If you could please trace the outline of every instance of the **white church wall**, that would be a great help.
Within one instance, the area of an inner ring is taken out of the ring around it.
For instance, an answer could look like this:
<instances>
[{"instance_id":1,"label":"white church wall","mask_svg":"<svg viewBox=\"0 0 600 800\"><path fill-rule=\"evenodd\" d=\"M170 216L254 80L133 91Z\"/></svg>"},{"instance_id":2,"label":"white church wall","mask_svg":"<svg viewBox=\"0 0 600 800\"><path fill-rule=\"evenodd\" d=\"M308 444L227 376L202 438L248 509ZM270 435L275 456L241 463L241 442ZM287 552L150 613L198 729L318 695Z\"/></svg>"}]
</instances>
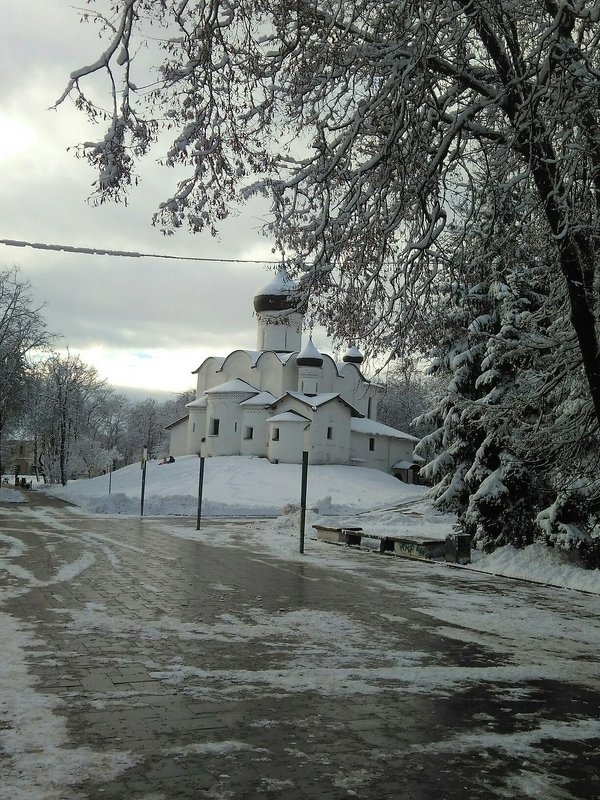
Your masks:
<instances>
[{"instance_id":1,"label":"white church wall","mask_svg":"<svg viewBox=\"0 0 600 800\"><path fill-rule=\"evenodd\" d=\"M187 434L186 451L189 454L201 452L202 441L206 436L206 425L207 411L206 406L199 408L190 408L190 410Z\"/></svg>"},{"instance_id":2,"label":"white church wall","mask_svg":"<svg viewBox=\"0 0 600 800\"><path fill-rule=\"evenodd\" d=\"M401 460L412 460L414 444L409 441L378 435L372 435L352 431L350 438L350 455L353 462L365 467L378 469L389 473L392 465Z\"/></svg>"},{"instance_id":3,"label":"white church wall","mask_svg":"<svg viewBox=\"0 0 600 800\"><path fill-rule=\"evenodd\" d=\"M206 389L211 388L221 383L219 370L224 360L223 358L213 357L208 357L200 366L197 373L196 388L197 397L201 397Z\"/></svg>"},{"instance_id":4,"label":"white church wall","mask_svg":"<svg viewBox=\"0 0 600 800\"><path fill-rule=\"evenodd\" d=\"M181 456L188 453L187 447L188 429L188 418L186 417L174 425L169 429L170 439L169 450L169 454L175 456Z\"/></svg>"},{"instance_id":5,"label":"white church wall","mask_svg":"<svg viewBox=\"0 0 600 800\"><path fill-rule=\"evenodd\" d=\"M299 351L301 347L302 326L303 316L297 313L280 312L257 313L257 350L286 351L290 352Z\"/></svg>"},{"instance_id":6,"label":"white church wall","mask_svg":"<svg viewBox=\"0 0 600 800\"><path fill-rule=\"evenodd\" d=\"M239 403L250 395L235 392L220 396L209 396L207 408L206 442L203 450L207 456L240 455L241 426L242 422L242 412Z\"/></svg>"},{"instance_id":7,"label":"white church wall","mask_svg":"<svg viewBox=\"0 0 600 800\"><path fill-rule=\"evenodd\" d=\"M372 403L369 407L369 397L371 394L369 385L365 383L359 371L354 364L345 364L341 371L341 376L338 384L339 388L338 390L344 400L352 405L365 416L369 416L369 410L372 414Z\"/></svg>"},{"instance_id":8,"label":"white church wall","mask_svg":"<svg viewBox=\"0 0 600 800\"><path fill-rule=\"evenodd\" d=\"M253 407L249 407L242 410L241 423L241 428L240 451L241 455L256 456L266 457L268 448L268 433L266 419L272 415L271 409L258 409Z\"/></svg>"},{"instance_id":9,"label":"white church wall","mask_svg":"<svg viewBox=\"0 0 600 800\"><path fill-rule=\"evenodd\" d=\"M297 383L297 391L308 394L316 394L323 391L323 373L322 368L314 366L299 366L297 369L298 378Z\"/></svg>"},{"instance_id":10,"label":"white church wall","mask_svg":"<svg viewBox=\"0 0 600 800\"><path fill-rule=\"evenodd\" d=\"M268 450L268 457L271 462L282 463L301 463L302 459L302 452L306 448L305 433L306 423L294 421L287 422L283 421L266 424L269 433Z\"/></svg>"},{"instance_id":11,"label":"white church wall","mask_svg":"<svg viewBox=\"0 0 600 800\"><path fill-rule=\"evenodd\" d=\"M325 393L332 392L336 392L342 394L344 380L339 376L336 362L327 354L323 354L322 376L319 390Z\"/></svg>"},{"instance_id":12,"label":"white church wall","mask_svg":"<svg viewBox=\"0 0 600 800\"><path fill-rule=\"evenodd\" d=\"M269 391L277 397L282 396L287 391L296 389L297 380L295 366L295 356L293 356L284 363L280 359L275 353L269 352L264 352L257 360L253 378L250 382L257 386L262 390Z\"/></svg>"},{"instance_id":13,"label":"white church wall","mask_svg":"<svg viewBox=\"0 0 600 800\"><path fill-rule=\"evenodd\" d=\"M310 440L310 462L316 464L343 464L348 463L350 455L350 409L335 400L319 408L313 415L309 430Z\"/></svg>"},{"instance_id":14,"label":"white church wall","mask_svg":"<svg viewBox=\"0 0 600 800\"><path fill-rule=\"evenodd\" d=\"M387 438L379 436L371 436L353 431L351 433L351 458L361 466L371 468L387 471L387 467L389 456L388 452L389 446Z\"/></svg>"},{"instance_id":15,"label":"white church wall","mask_svg":"<svg viewBox=\"0 0 600 800\"><path fill-rule=\"evenodd\" d=\"M238 378L242 379L251 385L259 388L256 382L257 377L255 372L252 368L252 358L250 354L244 350L237 350L228 355L225 360L220 371L217 376L218 380L213 386Z\"/></svg>"}]
</instances>

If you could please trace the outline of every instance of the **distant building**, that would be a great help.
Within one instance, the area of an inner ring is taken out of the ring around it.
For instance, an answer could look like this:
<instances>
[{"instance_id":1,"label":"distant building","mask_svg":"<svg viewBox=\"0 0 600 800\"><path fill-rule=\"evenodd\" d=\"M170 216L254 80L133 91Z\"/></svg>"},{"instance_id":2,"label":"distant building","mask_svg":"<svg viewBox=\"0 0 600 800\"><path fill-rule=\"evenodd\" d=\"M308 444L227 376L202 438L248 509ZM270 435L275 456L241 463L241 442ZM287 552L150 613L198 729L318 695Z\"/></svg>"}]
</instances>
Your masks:
<instances>
[{"instance_id":1,"label":"distant building","mask_svg":"<svg viewBox=\"0 0 600 800\"><path fill-rule=\"evenodd\" d=\"M9 439L6 443L9 458L5 467L7 471L13 476L16 472L20 475L30 475L35 473L35 450L33 441L21 439Z\"/></svg>"},{"instance_id":2,"label":"distant building","mask_svg":"<svg viewBox=\"0 0 600 800\"><path fill-rule=\"evenodd\" d=\"M200 454L204 456L248 455L265 457L274 463L301 463L303 451L309 451L310 464L338 464L363 466L393 473L411 484L418 469L413 451L417 438L376 421L377 405L383 387L368 380L361 371L362 356L355 346L350 346L341 363L318 351L311 339L302 347L303 314L298 310L298 287L282 270L253 298L257 321L257 350L235 350L226 357L209 357L197 368L197 398L186 406L188 414L168 426L171 455Z\"/></svg>"}]
</instances>

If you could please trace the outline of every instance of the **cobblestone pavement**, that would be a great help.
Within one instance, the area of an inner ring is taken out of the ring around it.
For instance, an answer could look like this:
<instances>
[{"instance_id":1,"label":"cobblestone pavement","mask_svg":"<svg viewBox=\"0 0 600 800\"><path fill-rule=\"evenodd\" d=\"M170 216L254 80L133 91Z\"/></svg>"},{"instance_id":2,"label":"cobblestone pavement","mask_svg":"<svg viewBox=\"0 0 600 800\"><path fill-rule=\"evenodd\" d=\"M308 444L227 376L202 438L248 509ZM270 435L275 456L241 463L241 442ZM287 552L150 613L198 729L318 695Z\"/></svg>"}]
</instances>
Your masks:
<instances>
[{"instance_id":1,"label":"cobblestone pavement","mask_svg":"<svg viewBox=\"0 0 600 800\"><path fill-rule=\"evenodd\" d=\"M207 523L197 540L186 538L194 522L92 517L30 492L27 504L0 506L0 632L6 670L0 720L0 796L13 800L234 798L447 800L505 797L598 798L600 761L598 597L541 588L468 572L308 542L309 559L297 556L291 539L289 560L271 552L249 523Z\"/></svg>"}]
</instances>

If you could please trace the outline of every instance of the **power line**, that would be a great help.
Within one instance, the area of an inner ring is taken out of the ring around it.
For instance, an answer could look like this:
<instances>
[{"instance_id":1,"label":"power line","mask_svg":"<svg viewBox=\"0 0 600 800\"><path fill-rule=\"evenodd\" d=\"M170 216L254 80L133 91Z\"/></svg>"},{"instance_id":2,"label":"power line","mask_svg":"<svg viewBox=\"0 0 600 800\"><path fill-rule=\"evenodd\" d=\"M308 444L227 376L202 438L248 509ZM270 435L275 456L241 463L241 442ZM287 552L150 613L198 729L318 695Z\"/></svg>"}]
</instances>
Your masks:
<instances>
[{"instance_id":1,"label":"power line","mask_svg":"<svg viewBox=\"0 0 600 800\"><path fill-rule=\"evenodd\" d=\"M98 248L91 248L75 246L24 241L8 239L0 239L0 244L12 247L30 247L34 249L91 255L105 255L115 257L150 258L219 263L264 264L280 264L281 260L257 259L244 259L197 257L170 255L171 254L144 253Z\"/></svg>"}]
</instances>

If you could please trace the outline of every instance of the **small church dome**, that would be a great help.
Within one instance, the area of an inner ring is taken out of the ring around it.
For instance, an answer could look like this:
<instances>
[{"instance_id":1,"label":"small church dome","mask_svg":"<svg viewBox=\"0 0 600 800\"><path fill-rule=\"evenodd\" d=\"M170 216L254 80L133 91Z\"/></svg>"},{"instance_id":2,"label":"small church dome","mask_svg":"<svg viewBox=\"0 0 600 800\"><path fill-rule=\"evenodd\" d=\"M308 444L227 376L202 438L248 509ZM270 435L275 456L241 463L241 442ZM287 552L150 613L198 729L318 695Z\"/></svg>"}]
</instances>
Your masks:
<instances>
[{"instance_id":1,"label":"small church dome","mask_svg":"<svg viewBox=\"0 0 600 800\"><path fill-rule=\"evenodd\" d=\"M349 363L360 364L364 361L364 356L360 352L354 345L351 345L343 357L343 363Z\"/></svg>"},{"instance_id":2,"label":"small church dome","mask_svg":"<svg viewBox=\"0 0 600 800\"><path fill-rule=\"evenodd\" d=\"M253 300L254 309L258 313L286 311L292 311L297 309L299 299L298 294L298 286L289 276L284 268L281 268L268 284L258 291Z\"/></svg>"},{"instance_id":3,"label":"small church dome","mask_svg":"<svg viewBox=\"0 0 600 800\"><path fill-rule=\"evenodd\" d=\"M322 367L323 363L323 357L314 344L311 336L307 343L297 357L296 362L298 366Z\"/></svg>"}]
</instances>

